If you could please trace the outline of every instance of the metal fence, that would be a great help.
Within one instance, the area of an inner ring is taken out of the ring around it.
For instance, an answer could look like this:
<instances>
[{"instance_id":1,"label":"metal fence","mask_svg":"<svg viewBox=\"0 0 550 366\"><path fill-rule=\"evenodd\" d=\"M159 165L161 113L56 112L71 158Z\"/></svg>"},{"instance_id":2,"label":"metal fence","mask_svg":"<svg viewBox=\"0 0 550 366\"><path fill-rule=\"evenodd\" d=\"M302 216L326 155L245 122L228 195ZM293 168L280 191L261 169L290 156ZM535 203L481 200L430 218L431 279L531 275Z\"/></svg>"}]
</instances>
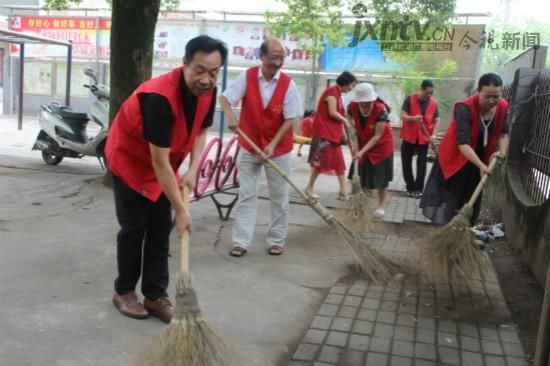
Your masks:
<instances>
[{"instance_id":1,"label":"metal fence","mask_svg":"<svg viewBox=\"0 0 550 366\"><path fill-rule=\"evenodd\" d=\"M529 124L529 130L522 148L523 158L522 157L523 168L522 181L526 191L530 198L537 204L541 204L550 198L550 70L545 70L540 73L538 77L531 86L531 95L526 107L530 110L531 120Z\"/></svg>"}]
</instances>

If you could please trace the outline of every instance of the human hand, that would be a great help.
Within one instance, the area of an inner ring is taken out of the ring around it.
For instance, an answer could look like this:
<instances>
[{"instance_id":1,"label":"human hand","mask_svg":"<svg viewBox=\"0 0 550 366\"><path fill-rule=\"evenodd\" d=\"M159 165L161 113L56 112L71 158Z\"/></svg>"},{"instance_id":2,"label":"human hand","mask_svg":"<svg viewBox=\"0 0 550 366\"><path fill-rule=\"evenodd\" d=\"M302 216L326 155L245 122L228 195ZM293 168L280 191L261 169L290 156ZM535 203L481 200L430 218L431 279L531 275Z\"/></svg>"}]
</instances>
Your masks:
<instances>
[{"instance_id":1,"label":"human hand","mask_svg":"<svg viewBox=\"0 0 550 366\"><path fill-rule=\"evenodd\" d=\"M191 169L189 169L180 179L180 186L183 191L183 187L187 186L189 189L189 191L193 191L195 187L196 181L196 171Z\"/></svg>"},{"instance_id":2,"label":"human hand","mask_svg":"<svg viewBox=\"0 0 550 366\"><path fill-rule=\"evenodd\" d=\"M177 233L180 238L187 230L190 234L192 231L192 220L187 210L184 209L180 211L176 211L175 220L175 226Z\"/></svg>"},{"instance_id":3,"label":"human hand","mask_svg":"<svg viewBox=\"0 0 550 366\"><path fill-rule=\"evenodd\" d=\"M273 143L269 143L264 149L263 151L264 153L264 158L270 158L273 154L275 149L275 145Z\"/></svg>"},{"instance_id":4,"label":"human hand","mask_svg":"<svg viewBox=\"0 0 550 366\"><path fill-rule=\"evenodd\" d=\"M505 157L505 156L501 151L497 151L493 153L490 158L490 161L492 161L492 159L496 158L502 161Z\"/></svg>"},{"instance_id":5,"label":"human hand","mask_svg":"<svg viewBox=\"0 0 550 366\"><path fill-rule=\"evenodd\" d=\"M421 115L417 115L413 117L414 119L414 121L418 122L422 122L423 120L423 116Z\"/></svg>"},{"instance_id":6,"label":"human hand","mask_svg":"<svg viewBox=\"0 0 550 366\"><path fill-rule=\"evenodd\" d=\"M485 175L491 176L491 173L489 169L486 165L482 163L483 164L479 167L480 171L480 176L483 177Z\"/></svg>"}]
</instances>

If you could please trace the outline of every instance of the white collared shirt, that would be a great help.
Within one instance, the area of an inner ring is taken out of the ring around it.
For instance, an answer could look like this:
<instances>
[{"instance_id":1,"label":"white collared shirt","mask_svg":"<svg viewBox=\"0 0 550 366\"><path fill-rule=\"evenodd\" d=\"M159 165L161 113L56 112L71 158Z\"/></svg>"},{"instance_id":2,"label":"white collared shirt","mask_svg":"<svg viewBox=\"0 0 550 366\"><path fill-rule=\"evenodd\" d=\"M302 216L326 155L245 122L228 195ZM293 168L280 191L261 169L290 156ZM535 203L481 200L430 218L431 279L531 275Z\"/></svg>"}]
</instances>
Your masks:
<instances>
[{"instance_id":1,"label":"white collared shirt","mask_svg":"<svg viewBox=\"0 0 550 366\"><path fill-rule=\"evenodd\" d=\"M284 119L298 118L299 120L303 115L303 109L300 97L295 84L293 80L291 80L284 99L283 114ZM237 107L247 91L247 80L246 75L247 71L245 71L222 93L233 107ZM264 78L260 66L258 74L260 92L264 108L267 106L273 94L280 76L280 71L277 72L272 80L268 81Z\"/></svg>"}]
</instances>

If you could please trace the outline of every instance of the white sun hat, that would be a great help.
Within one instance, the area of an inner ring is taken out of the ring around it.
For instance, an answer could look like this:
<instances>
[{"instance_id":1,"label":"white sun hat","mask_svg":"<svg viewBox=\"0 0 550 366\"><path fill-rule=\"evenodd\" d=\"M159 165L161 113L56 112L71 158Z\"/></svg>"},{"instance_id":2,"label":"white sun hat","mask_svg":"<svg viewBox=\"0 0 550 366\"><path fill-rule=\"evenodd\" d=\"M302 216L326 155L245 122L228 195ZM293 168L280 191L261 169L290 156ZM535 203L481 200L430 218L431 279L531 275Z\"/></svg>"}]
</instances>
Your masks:
<instances>
[{"instance_id":1,"label":"white sun hat","mask_svg":"<svg viewBox=\"0 0 550 366\"><path fill-rule=\"evenodd\" d=\"M361 83L357 84L353 90L353 94L352 101L357 103L364 102L371 102L376 100L378 97L371 83Z\"/></svg>"}]
</instances>

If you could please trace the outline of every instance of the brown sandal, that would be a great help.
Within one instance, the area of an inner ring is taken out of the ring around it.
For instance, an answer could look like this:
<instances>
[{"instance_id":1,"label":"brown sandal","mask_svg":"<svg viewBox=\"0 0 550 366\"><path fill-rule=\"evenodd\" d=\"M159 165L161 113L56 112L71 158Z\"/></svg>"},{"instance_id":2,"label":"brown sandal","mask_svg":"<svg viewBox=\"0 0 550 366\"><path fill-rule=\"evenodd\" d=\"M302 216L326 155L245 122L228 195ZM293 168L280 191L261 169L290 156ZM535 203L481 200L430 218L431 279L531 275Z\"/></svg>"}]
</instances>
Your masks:
<instances>
[{"instance_id":1,"label":"brown sandal","mask_svg":"<svg viewBox=\"0 0 550 366\"><path fill-rule=\"evenodd\" d=\"M268 252L269 255L282 255L283 253L283 248L277 245L273 245L269 247Z\"/></svg>"},{"instance_id":2,"label":"brown sandal","mask_svg":"<svg viewBox=\"0 0 550 366\"><path fill-rule=\"evenodd\" d=\"M247 251L245 248L238 246L234 246L232 250L231 250L229 254L234 257L241 257L245 255Z\"/></svg>"}]
</instances>

